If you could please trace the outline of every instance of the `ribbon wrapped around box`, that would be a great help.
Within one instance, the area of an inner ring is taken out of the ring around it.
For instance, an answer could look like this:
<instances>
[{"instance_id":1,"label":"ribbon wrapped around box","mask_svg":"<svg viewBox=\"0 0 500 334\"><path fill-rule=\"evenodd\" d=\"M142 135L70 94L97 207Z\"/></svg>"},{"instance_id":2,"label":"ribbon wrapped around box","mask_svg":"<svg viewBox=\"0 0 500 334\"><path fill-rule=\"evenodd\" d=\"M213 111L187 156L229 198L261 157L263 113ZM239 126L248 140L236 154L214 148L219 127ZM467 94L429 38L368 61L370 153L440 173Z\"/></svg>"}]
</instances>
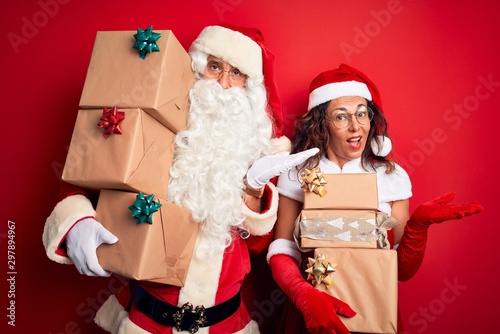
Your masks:
<instances>
[{"instance_id":1,"label":"ribbon wrapped around box","mask_svg":"<svg viewBox=\"0 0 500 334\"><path fill-rule=\"evenodd\" d=\"M373 210L326 210L303 210L297 219L294 232L294 237L297 244L303 251L314 248L323 247L381 248L386 249L390 247L388 239L387 231L400 224L393 217L389 217L386 213L380 212Z\"/></svg>"},{"instance_id":2,"label":"ribbon wrapped around box","mask_svg":"<svg viewBox=\"0 0 500 334\"><path fill-rule=\"evenodd\" d=\"M304 195L304 209L330 209L353 210L376 210L378 206L377 177L375 173L354 173L352 174L322 174L321 178L323 181L320 186L314 187L307 186L307 182L303 182L303 188L307 188ZM317 191L319 187L322 191Z\"/></svg>"},{"instance_id":3,"label":"ribbon wrapped around box","mask_svg":"<svg viewBox=\"0 0 500 334\"><path fill-rule=\"evenodd\" d=\"M353 318L347 318L340 316L342 321L351 332L372 333L397 333L397 307L398 289L397 254L395 250L385 249L351 248L317 248L314 252L315 258L309 260L310 266L321 259L321 266L328 262L331 266L325 266L324 275L318 274L321 270L316 269L316 276L309 274L310 278L317 289L333 296L349 304L357 313ZM325 276L327 268L334 268L334 272L328 271L329 278ZM331 285L330 289L325 285Z\"/></svg>"},{"instance_id":4,"label":"ribbon wrapped around box","mask_svg":"<svg viewBox=\"0 0 500 334\"><path fill-rule=\"evenodd\" d=\"M376 214L375 210L328 210L302 210L298 223L296 227L295 235L300 238L300 244L301 248L329 247L348 247L377 248L377 235Z\"/></svg>"},{"instance_id":5,"label":"ribbon wrapped around box","mask_svg":"<svg viewBox=\"0 0 500 334\"><path fill-rule=\"evenodd\" d=\"M84 109L91 109L114 106L121 108L141 108L175 133L185 128L187 122L188 102L189 91L195 80L195 76L191 68L191 58L170 30L155 30L151 32L155 37L154 48L137 38L144 35L144 31L140 32L136 31L101 31L97 33L79 105ZM155 52L144 53L148 49Z\"/></svg>"},{"instance_id":6,"label":"ribbon wrapped around box","mask_svg":"<svg viewBox=\"0 0 500 334\"><path fill-rule=\"evenodd\" d=\"M144 220L137 220L138 213L133 210L139 208L137 193L102 189L100 193L96 211L96 220L120 239L114 244L103 244L97 248L98 259L101 266L108 271L133 279L150 281L178 286L183 286L185 281L199 227L199 224L193 221L188 210L160 198L153 199L159 204L150 212L151 216ZM151 224L147 221L150 217Z\"/></svg>"},{"instance_id":7,"label":"ribbon wrapped around box","mask_svg":"<svg viewBox=\"0 0 500 334\"><path fill-rule=\"evenodd\" d=\"M161 197L166 197L169 179L169 170L173 161L175 134L141 109L134 109L116 109L123 113L118 133L115 124L109 125L109 121L103 121L106 110L101 109L89 110L79 110L61 179L69 183L86 188L97 189L105 188L157 194ZM104 130L103 122L109 126Z\"/></svg>"}]
</instances>

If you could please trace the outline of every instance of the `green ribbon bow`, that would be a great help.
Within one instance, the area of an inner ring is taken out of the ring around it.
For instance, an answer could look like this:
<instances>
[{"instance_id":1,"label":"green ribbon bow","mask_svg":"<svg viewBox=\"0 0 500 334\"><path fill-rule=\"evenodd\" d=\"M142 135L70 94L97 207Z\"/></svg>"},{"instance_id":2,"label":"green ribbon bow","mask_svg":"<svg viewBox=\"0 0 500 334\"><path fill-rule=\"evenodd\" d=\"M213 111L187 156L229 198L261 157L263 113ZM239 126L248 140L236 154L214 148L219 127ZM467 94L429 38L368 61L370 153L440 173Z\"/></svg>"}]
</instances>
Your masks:
<instances>
[{"instance_id":1,"label":"green ribbon bow","mask_svg":"<svg viewBox=\"0 0 500 334\"><path fill-rule=\"evenodd\" d=\"M156 43L156 41L161 37L161 33L156 33L152 31L152 26L149 26L146 30L140 29L142 28L137 28L137 32L134 36L136 41L133 47L139 50L139 57L144 60L148 53L161 51Z\"/></svg>"},{"instance_id":2,"label":"green ribbon bow","mask_svg":"<svg viewBox=\"0 0 500 334\"><path fill-rule=\"evenodd\" d=\"M157 211L163 204L154 201L154 194L149 195L145 196L142 192L139 192L133 205L129 206L129 208L132 212L132 216L134 220L137 224L141 224L145 222L152 224L152 214Z\"/></svg>"}]
</instances>

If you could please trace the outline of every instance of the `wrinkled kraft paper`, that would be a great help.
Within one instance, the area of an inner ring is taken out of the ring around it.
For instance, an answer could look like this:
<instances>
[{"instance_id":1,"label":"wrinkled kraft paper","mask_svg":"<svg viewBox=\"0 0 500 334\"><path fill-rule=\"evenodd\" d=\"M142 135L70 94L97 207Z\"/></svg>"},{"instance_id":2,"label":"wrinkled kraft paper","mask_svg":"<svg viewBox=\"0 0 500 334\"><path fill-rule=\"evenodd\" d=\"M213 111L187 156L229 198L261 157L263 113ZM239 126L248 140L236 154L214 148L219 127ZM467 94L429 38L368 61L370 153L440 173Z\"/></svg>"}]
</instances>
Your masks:
<instances>
[{"instance_id":1,"label":"wrinkled kraft paper","mask_svg":"<svg viewBox=\"0 0 500 334\"><path fill-rule=\"evenodd\" d=\"M103 244L97 248L98 259L101 266L108 271L133 279L150 281L178 286L183 286L185 281L199 227L199 224L192 220L189 210L171 203L162 199L157 199L162 205L157 212L153 213L153 224L146 223L138 224L133 220L129 206L135 202L137 194L129 192L108 190L102 190L98 200L96 219L119 239L115 244Z\"/></svg>"},{"instance_id":2,"label":"wrinkled kraft paper","mask_svg":"<svg viewBox=\"0 0 500 334\"><path fill-rule=\"evenodd\" d=\"M189 90L195 81L195 76L191 68L191 58L170 30L152 30L162 35L156 42L161 51L148 53L144 60L140 58L138 50L133 48L135 41L134 35L137 31L101 31L97 32L95 41L80 101L80 108L91 109L116 106L120 108L140 108L149 113L161 123L175 133L186 128Z\"/></svg>"},{"instance_id":3,"label":"wrinkled kraft paper","mask_svg":"<svg viewBox=\"0 0 500 334\"><path fill-rule=\"evenodd\" d=\"M169 179L169 170L172 164L174 152L174 133L165 127L141 109L118 109L125 112L125 118L120 124L123 134L111 134L107 139L103 137L103 130L97 126L103 111L96 108L96 110L79 110L65 164L62 175L62 179L69 183L86 188L97 189L105 188L110 189L125 190L150 194L154 193L161 198L166 197Z\"/></svg>"},{"instance_id":4,"label":"wrinkled kraft paper","mask_svg":"<svg viewBox=\"0 0 500 334\"><path fill-rule=\"evenodd\" d=\"M319 254L325 254L330 263L337 263L335 271L331 276L335 285L327 290L324 284L316 285L316 288L329 294L349 304L357 314L351 318L340 317L344 323L351 332L372 333L397 333L397 308L398 288L397 255L396 250L378 249L348 248L317 248L314 252L315 256Z\"/></svg>"},{"instance_id":5,"label":"wrinkled kraft paper","mask_svg":"<svg viewBox=\"0 0 500 334\"><path fill-rule=\"evenodd\" d=\"M376 210L378 206L377 177L375 173L356 173L352 174L323 174L327 181L324 186L327 191L326 195L321 197L313 192L305 192L304 201L304 209L353 209Z\"/></svg>"}]
</instances>

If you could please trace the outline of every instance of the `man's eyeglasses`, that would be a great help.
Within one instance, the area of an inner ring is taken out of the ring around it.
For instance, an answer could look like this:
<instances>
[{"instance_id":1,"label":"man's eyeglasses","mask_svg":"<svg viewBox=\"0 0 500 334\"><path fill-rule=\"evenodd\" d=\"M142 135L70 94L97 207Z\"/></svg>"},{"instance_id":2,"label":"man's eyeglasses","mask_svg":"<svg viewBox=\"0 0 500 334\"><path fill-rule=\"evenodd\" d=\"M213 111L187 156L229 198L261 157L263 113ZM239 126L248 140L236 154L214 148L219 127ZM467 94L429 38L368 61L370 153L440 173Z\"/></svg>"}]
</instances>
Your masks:
<instances>
[{"instance_id":1,"label":"man's eyeglasses","mask_svg":"<svg viewBox=\"0 0 500 334\"><path fill-rule=\"evenodd\" d=\"M224 72L228 73L228 77L230 82L235 85L239 85L242 86L245 82L247 76L241 72L238 68L232 67L228 70L223 69L223 63L218 61L209 61L207 64L207 69L206 73L209 78L219 80L222 75L223 71Z\"/></svg>"},{"instance_id":2,"label":"man's eyeglasses","mask_svg":"<svg viewBox=\"0 0 500 334\"><path fill-rule=\"evenodd\" d=\"M363 105L359 106L358 110L353 114L343 111L338 111L333 113L326 116L325 119L333 123L334 126L339 129L343 129L348 127L350 123L352 116L354 116L359 124L364 125L368 124L373 118L373 111L367 106Z\"/></svg>"}]
</instances>

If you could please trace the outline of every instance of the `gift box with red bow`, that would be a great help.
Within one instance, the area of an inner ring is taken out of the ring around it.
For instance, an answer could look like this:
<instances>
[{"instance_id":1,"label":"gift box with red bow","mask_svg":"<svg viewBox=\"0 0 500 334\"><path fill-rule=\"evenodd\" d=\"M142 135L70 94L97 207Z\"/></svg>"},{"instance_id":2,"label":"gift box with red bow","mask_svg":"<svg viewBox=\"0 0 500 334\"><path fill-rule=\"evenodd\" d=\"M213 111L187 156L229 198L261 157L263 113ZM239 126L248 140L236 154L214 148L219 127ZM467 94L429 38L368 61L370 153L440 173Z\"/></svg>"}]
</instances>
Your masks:
<instances>
[{"instance_id":1,"label":"gift box with red bow","mask_svg":"<svg viewBox=\"0 0 500 334\"><path fill-rule=\"evenodd\" d=\"M89 110L79 110L61 179L69 183L86 188L95 189L103 188L125 190L137 192L141 191L148 194L154 193L166 198L169 178L169 169L172 163L174 147L174 133L164 126L143 110L138 108L132 109L105 108Z\"/></svg>"}]
</instances>

